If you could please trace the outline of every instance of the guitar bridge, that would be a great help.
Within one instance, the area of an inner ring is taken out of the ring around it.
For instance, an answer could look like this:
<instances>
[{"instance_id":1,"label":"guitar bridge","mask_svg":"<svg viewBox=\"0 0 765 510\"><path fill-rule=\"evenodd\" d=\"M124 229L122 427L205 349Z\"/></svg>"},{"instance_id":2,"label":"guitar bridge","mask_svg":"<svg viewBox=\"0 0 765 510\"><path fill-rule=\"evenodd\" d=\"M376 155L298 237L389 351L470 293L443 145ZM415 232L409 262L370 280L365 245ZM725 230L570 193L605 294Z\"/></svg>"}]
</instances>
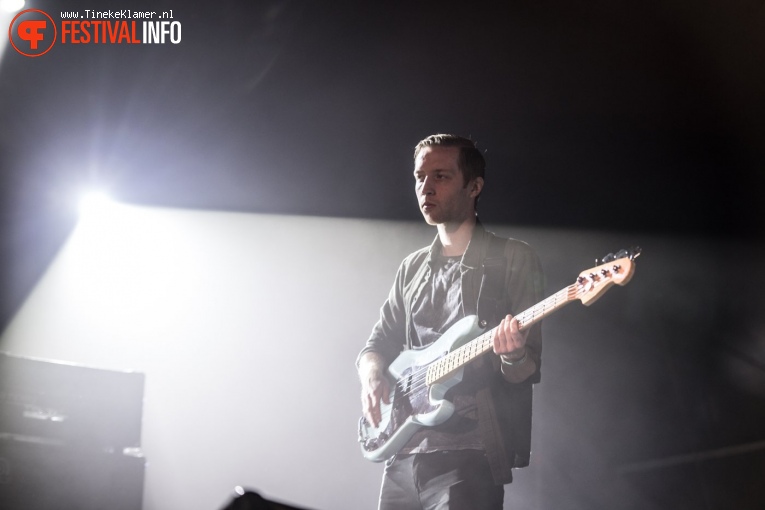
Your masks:
<instances>
[{"instance_id":1,"label":"guitar bridge","mask_svg":"<svg viewBox=\"0 0 765 510\"><path fill-rule=\"evenodd\" d=\"M358 441L362 446L365 451L370 452L378 449L388 441L389 437L385 432L381 432L376 436L370 436L367 431L370 425L364 417L359 418Z\"/></svg>"}]
</instances>

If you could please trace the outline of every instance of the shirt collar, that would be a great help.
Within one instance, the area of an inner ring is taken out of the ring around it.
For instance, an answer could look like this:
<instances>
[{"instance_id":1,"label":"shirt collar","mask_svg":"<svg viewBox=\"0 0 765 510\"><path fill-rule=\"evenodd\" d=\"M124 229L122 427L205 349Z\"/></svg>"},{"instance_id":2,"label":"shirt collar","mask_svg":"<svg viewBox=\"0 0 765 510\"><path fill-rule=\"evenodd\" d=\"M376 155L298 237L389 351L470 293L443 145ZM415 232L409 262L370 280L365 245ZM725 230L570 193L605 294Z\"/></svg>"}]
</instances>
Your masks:
<instances>
[{"instance_id":1,"label":"shirt collar","mask_svg":"<svg viewBox=\"0 0 765 510\"><path fill-rule=\"evenodd\" d=\"M461 265L469 269L474 269L480 266L483 257L484 247L485 243L481 242L485 239L487 232L483 226L478 217L476 217L476 222L474 226L470 241L466 250L461 259ZM437 234L430 247L428 259L432 266L432 262L442 251L443 246Z\"/></svg>"}]
</instances>

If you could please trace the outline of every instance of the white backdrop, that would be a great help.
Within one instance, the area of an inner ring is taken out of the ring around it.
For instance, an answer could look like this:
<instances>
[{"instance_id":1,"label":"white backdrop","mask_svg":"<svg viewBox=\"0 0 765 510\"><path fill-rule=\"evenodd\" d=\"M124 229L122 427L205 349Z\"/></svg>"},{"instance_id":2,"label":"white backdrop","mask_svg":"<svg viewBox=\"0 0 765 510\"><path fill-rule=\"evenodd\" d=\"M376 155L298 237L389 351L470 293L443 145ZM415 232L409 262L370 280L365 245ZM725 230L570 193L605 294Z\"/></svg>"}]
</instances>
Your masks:
<instances>
[{"instance_id":1,"label":"white backdrop","mask_svg":"<svg viewBox=\"0 0 765 510\"><path fill-rule=\"evenodd\" d=\"M374 323L400 260L409 252L429 243L436 231L424 224L189 211L118 205L107 215L81 222L1 338L0 351L115 370L136 370L146 374L142 445L147 461L144 510L216 510L225 504L237 484L256 490L266 497L313 509L375 509L382 466L362 460L356 440L359 388L353 362ZM598 437L569 437L559 412L574 404L555 400L559 390L588 378L577 370L572 381L566 345L592 359L593 354L575 340L588 335L586 323L597 316L597 304L589 310L565 311L545 324L545 376L535 392L535 428L532 467L518 472L506 495L507 506L516 510L554 505L556 490L586 483L598 483L600 504L624 501L624 487L604 487L605 462L587 446ZM578 272L594 264L594 258L641 240L631 236L538 231L501 226L492 230L530 242L540 252L548 277L548 295L573 281ZM625 316L638 315L636 295L621 288L602 300L613 299ZM570 455L574 471L563 481L554 469ZM603 334L637 336L642 333L612 323ZM644 288L638 266L633 292Z\"/></svg>"}]
</instances>

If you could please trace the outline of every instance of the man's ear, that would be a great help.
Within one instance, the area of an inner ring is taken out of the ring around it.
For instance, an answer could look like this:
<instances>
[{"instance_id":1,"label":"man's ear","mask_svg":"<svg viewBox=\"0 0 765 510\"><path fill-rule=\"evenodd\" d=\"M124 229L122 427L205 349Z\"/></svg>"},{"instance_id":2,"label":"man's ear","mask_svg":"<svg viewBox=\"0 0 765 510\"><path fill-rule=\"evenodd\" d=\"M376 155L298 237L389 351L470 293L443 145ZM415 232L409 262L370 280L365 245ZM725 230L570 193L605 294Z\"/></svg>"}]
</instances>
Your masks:
<instances>
[{"instance_id":1,"label":"man's ear","mask_svg":"<svg viewBox=\"0 0 765 510\"><path fill-rule=\"evenodd\" d=\"M484 179L481 177L476 177L470 185L470 196L474 198L478 196L481 192L483 188L484 184Z\"/></svg>"}]
</instances>

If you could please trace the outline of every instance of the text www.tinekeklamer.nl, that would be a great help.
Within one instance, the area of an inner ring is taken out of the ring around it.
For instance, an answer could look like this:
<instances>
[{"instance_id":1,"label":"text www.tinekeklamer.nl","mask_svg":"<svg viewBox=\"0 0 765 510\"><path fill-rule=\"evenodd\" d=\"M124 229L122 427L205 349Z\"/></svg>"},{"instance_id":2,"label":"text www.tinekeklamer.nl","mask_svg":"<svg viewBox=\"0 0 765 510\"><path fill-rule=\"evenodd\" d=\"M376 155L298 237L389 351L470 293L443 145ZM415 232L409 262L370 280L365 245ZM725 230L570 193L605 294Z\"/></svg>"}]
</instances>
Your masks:
<instances>
[{"instance_id":1,"label":"text www.tinekeklamer.nl","mask_svg":"<svg viewBox=\"0 0 765 510\"><path fill-rule=\"evenodd\" d=\"M182 37L182 31L181 22L174 20L173 10L161 11L108 10L104 11L87 9L83 11L61 11L61 44L164 44L168 42L175 44L180 44Z\"/></svg>"}]
</instances>

